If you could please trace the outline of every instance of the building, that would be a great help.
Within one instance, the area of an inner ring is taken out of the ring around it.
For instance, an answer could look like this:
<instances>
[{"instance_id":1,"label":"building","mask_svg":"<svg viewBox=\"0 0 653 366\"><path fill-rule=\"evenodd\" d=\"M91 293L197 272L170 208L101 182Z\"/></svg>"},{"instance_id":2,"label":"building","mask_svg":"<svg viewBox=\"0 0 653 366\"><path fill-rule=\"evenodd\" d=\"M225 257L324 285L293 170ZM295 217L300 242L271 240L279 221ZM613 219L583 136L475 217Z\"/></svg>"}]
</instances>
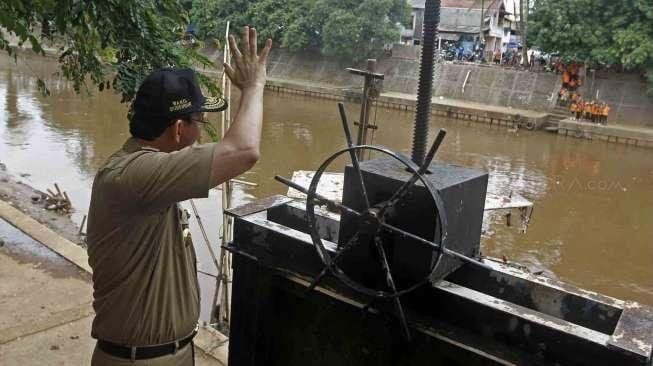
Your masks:
<instances>
[{"instance_id":1,"label":"building","mask_svg":"<svg viewBox=\"0 0 653 366\"><path fill-rule=\"evenodd\" d=\"M476 44L480 41L485 44L486 58L497 50L504 51L510 47L517 47L519 42L518 22L519 18L519 0L441 0L439 35L439 46L443 43L453 43L467 47ZM421 42L424 14L425 0L409 0L413 17L413 29L407 29L402 32L402 42L419 45Z\"/></svg>"}]
</instances>

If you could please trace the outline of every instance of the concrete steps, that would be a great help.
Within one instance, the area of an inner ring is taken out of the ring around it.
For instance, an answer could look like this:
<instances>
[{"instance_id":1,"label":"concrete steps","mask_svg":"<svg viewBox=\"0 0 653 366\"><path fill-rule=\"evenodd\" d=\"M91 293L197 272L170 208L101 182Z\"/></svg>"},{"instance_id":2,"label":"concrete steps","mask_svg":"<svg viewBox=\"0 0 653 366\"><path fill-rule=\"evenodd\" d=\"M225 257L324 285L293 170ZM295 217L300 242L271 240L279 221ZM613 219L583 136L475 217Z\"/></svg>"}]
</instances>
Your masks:
<instances>
[{"instance_id":1,"label":"concrete steps","mask_svg":"<svg viewBox=\"0 0 653 366\"><path fill-rule=\"evenodd\" d=\"M558 126L560 122L570 117L569 107L557 105L549 114L549 117L547 125L545 127L546 130L553 131L557 131Z\"/></svg>"}]
</instances>

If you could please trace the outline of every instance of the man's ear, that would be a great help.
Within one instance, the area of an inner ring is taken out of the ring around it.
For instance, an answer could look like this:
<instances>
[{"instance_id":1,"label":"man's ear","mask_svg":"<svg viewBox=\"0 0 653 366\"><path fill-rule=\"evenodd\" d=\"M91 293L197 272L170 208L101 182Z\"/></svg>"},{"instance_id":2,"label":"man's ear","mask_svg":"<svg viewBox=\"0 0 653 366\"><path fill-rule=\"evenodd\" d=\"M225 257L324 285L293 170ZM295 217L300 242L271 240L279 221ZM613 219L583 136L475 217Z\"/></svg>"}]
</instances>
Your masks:
<instances>
[{"instance_id":1,"label":"man's ear","mask_svg":"<svg viewBox=\"0 0 653 366\"><path fill-rule=\"evenodd\" d=\"M181 142L182 128L183 120L181 119L177 119L172 126L173 130L173 136L174 140L177 144Z\"/></svg>"}]
</instances>

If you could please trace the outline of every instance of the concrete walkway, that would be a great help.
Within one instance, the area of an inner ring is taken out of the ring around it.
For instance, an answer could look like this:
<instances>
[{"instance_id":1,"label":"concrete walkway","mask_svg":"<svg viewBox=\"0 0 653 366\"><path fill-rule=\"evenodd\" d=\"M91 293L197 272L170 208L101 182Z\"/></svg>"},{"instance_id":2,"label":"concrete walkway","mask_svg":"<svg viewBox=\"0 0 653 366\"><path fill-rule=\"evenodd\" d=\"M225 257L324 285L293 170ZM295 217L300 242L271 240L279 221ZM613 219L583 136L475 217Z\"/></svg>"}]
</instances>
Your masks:
<instances>
[{"instance_id":1,"label":"concrete walkway","mask_svg":"<svg viewBox=\"0 0 653 366\"><path fill-rule=\"evenodd\" d=\"M0 201L0 312L0 365L75 365L89 365L95 342L90 336L90 328L93 317L91 278L85 256L85 250L61 237L3 201ZM202 327L196 339L196 365L204 366L215 365L226 365L228 342L226 337L213 330Z\"/></svg>"},{"instance_id":2,"label":"concrete walkway","mask_svg":"<svg viewBox=\"0 0 653 366\"><path fill-rule=\"evenodd\" d=\"M558 133L567 136L572 136L578 138L613 142L644 147L653 148L653 129L642 127L631 126L614 124L602 125L590 122L567 119L558 122Z\"/></svg>"},{"instance_id":3,"label":"concrete walkway","mask_svg":"<svg viewBox=\"0 0 653 366\"><path fill-rule=\"evenodd\" d=\"M501 106L496 106L460 100L437 97L432 97L431 112L443 116L450 118L467 119L479 122L495 123L510 127L518 114L523 121L530 121L539 126L543 125L549 119L549 113ZM340 100L359 97L360 87L337 86L326 84L309 82L301 80L285 80L273 78L268 78L266 88L273 91L304 95L319 98ZM387 108L409 111L414 111L417 97L415 94L392 92L383 92L378 99L379 106Z\"/></svg>"},{"instance_id":4,"label":"concrete walkway","mask_svg":"<svg viewBox=\"0 0 653 366\"><path fill-rule=\"evenodd\" d=\"M490 105L454 99L435 97L431 99L433 105L462 109L467 109L499 114L514 115L518 114L523 117L536 119L545 118L549 115L543 112L499 106ZM418 95L393 92L383 92L380 97L401 99L404 100L416 101Z\"/></svg>"},{"instance_id":5,"label":"concrete walkway","mask_svg":"<svg viewBox=\"0 0 653 366\"><path fill-rule=\"evenodd\" d=\"M432 97L432 105L456 108L461 108L501 114L513 115L518 114L524 117L537 119L547 117L548 113L508 107L490 105L460 100L446 98ZM275 78L268 78L268 84L272 86L277 86L283 88L293 88L316 92L317 93L334 93L338 95L344 95L346 91L359 91L360 86L353 86L349 87L343 86L339 87L331 84L317 83L300 80L287 80ZM413 94L393 92L383 92L380 97L380 101L403 103L409 103L413 104L417 99L417 95Z\"/></svg>"}]
</instances>

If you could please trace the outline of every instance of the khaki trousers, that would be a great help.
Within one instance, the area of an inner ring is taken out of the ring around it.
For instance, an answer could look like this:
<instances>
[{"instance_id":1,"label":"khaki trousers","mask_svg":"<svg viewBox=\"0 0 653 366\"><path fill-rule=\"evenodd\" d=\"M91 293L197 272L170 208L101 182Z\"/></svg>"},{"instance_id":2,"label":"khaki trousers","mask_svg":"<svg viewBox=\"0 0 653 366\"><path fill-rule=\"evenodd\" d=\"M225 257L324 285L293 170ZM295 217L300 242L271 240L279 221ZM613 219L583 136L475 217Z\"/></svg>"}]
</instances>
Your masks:
<instances>
[{"instance_id":1,"label":"khaki trousers","mask_svg":"<svg viewBox=\"0 0 653 366\"><path fill-rule=\"evenodd\" d=\"M125 359L113 356L104 352L96 346L92 355L91 366L194 366L194 346L192 341L190 343L176 352L176 354L171 354L156 358L132 361L129 359Z\"/></svg>"}]
</instances>

